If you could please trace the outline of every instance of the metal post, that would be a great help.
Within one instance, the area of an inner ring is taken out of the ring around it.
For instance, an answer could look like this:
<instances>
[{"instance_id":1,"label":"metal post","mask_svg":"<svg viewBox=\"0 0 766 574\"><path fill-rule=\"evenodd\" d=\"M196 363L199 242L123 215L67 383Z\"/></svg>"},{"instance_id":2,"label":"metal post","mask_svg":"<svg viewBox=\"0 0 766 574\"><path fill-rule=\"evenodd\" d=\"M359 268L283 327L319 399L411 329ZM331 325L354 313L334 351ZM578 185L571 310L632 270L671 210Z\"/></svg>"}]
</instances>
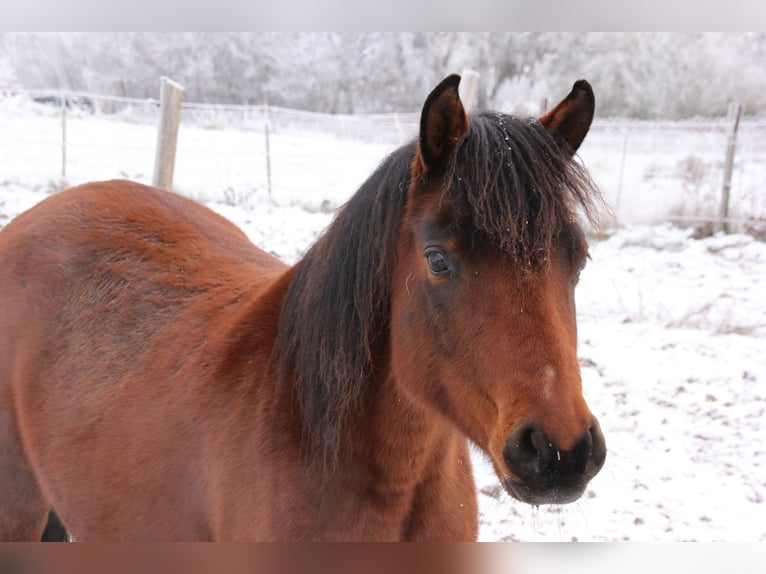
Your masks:
<instances>
[{"instance_id":1,"label":"metal post","mask_svg":"<svg viewBox=\"0 0 766 574\"><path fill-rule=\"evenodd\" d=\"M623 141L621 161L619 174L618 187L615 202L615 214L619 221L620 204L623 186L625 167L627 155L629 134L626 133Z\"/></svg>"},{"instance_id":2,"label":"metal post","mask_svg":"<svg viewBox=\"0 0 766 574\"><path fill-rule=\"evenodd\" d=\"M734 123L731 131L727 139L726 155L722 191L721 203L719 211L719 217L717 222L715 232L722 231L729 233L728 215L729 217L729 203L733 168L737 134L741 113L741 105L737 103L734 110Z\"/></svg>"}]
</instances>

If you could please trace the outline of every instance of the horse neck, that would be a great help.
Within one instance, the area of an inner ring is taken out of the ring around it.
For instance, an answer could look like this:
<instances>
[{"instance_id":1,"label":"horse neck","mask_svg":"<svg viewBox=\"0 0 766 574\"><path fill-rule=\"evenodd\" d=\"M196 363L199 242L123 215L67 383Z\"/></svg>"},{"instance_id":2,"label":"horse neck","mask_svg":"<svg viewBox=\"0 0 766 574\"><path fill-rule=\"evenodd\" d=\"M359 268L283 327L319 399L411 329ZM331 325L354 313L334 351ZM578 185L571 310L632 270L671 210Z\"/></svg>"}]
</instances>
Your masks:
<instances>
[{"instance_id":1,"label":"horse neck","mask_svg":"<svg viewBox=\"0 0 766 574\"><path fill-rule=\"evenodd\" d=\"M414 402L399 390L396 380L387 375L373 386L367 401L367 409L355 426L358 432L352 433L353 440L349 446L356 467L364 469L368 483L383 491L404 491L423 482L431 464L439 457L439 452L445 449L448 444L460 440L459 436L433 411Z\"/></svg>"}]
</instances>

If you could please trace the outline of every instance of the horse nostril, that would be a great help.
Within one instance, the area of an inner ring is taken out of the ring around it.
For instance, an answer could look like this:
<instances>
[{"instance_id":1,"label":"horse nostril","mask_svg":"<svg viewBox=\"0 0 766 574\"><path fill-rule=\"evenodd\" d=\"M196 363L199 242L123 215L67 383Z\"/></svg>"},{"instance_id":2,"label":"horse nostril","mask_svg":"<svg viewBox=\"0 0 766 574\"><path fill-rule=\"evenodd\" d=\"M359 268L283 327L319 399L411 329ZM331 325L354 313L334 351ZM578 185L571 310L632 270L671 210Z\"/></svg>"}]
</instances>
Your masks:
<instances>
[{"instance_id":1,"label":"horse nostril","mask_svg":"<svg viewBox=\"0 0 766 574\"><path fill-rule=\"evenodd\" d=\"M536 431L532 433L531 438L532 443L537 453L538 458L542 467L547 467L561 460L561 454L558 448L550 438L543 431Z\"/></svg>"},{"instance_id":2,"label":"horse nostril","mask_svg":"<svg viewBox=\"0 0 766 574\"><path fill-rule=\"evenodd\" d=\"M538 430L534 424L530 423L522 426L512 433L507 440L503 452L504 460L509 470L521 479L525 479L538 474L555 460L557 451L549 437L542 431Z\"/></svg>"}]
</instances>

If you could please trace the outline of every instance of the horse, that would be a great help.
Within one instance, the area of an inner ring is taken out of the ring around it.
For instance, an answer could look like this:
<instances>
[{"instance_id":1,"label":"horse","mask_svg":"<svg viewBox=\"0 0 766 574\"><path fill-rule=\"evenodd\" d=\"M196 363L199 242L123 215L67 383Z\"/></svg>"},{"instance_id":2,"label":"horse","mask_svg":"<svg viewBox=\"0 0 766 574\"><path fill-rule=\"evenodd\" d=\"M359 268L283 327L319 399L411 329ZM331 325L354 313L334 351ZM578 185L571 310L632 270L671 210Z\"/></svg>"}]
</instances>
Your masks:
<instances>
[{"instance_id":1,"label":"horse","mask_svg":"<svg viewBox=\"0 0 766 574\"><path fill-rule=\"evenodd\" d=\"M469 443L484 452L509 496L532 505L567 503L578 499L605 462L605 439L584 398L576 350L575 286L589 254L581 218L594 218L599 192L575 155L590 126L595 108L592 86L580 79L565 98L538 120L485 111L468 116L459 97L459 75L448 76L423 102L418 137L390 154L338 212L326 231L292 267L252 244L241 230L209 209L175 193L127 181L93 182L52 194L0 230L0 540L40 540L50 514L78 541L473 541L478 535L478 510Z\"/></svg>"}]
</instances>

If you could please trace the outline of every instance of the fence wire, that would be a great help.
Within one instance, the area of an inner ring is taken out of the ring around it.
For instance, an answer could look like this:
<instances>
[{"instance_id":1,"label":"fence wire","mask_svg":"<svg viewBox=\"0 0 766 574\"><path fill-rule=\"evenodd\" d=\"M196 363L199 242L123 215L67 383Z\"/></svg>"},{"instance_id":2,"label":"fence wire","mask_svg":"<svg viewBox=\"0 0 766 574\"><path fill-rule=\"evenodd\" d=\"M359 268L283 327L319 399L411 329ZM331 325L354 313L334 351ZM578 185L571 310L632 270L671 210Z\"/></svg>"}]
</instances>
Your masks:
<instances>
[{"instance_id":1,"label":"fence wire","mask_svg":"<svg viewBox=\"0 0 766 574\"><path fill-rule=\"evenodd\" d=\"M183 103L176 166L175 188L196 198L241 203L269 195L277 203L298 203L310 208L333 208L345 201L388 152L417 136L419 113L333 115L262 105L230 105ZM0 166L0 181L16 181L49 188L97 179L123 177L147 182L151 179L159 111L159 100L46 90L17 93L0 92ZM733 126L730 117L682 121L649 121L625 119L596 119L579 154L614 210L612 215L602 225L672 221L696 225L711 225L718 218L727 138ZM740 123L732 178L729 216L735 230L766 229L766 119L747 118ZM272 175L267 182L267 162Z\"/></svg>"}]
</instances>

